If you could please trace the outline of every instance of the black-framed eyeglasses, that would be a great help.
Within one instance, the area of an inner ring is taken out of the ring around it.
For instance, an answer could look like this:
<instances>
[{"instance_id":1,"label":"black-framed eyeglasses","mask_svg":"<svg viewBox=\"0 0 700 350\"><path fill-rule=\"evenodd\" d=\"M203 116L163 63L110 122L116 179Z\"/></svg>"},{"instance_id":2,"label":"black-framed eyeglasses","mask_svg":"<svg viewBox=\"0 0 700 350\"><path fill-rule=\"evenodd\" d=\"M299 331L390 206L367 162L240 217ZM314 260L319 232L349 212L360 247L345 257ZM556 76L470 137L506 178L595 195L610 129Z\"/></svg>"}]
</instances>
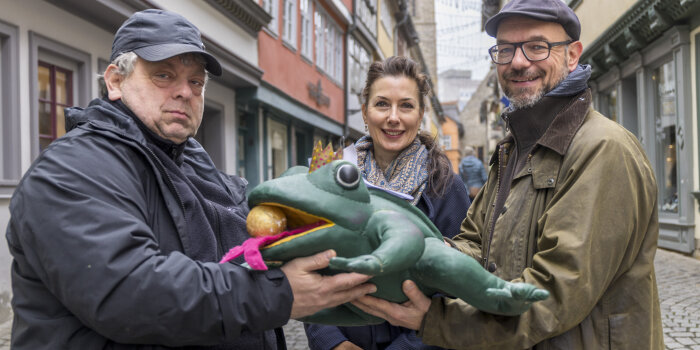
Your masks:
<instances>
[{"instance_id":1,"label":"black-framed eyeglasses","mask_svg":"<svg viewBox=\"0 0 700 350\"><path fill-rule=\"evenodd\" d=\"M525 57L532 62L545 60L550 56L551 48L556 46L567 45L573 42L572 40L563 41L551 43L543 40L534 40L530 41L498 44L491 47L488 51L493 62L497 64L507 64L511 63L515 55L517 48L520 47Z\"/></svg>"}]
</instances>

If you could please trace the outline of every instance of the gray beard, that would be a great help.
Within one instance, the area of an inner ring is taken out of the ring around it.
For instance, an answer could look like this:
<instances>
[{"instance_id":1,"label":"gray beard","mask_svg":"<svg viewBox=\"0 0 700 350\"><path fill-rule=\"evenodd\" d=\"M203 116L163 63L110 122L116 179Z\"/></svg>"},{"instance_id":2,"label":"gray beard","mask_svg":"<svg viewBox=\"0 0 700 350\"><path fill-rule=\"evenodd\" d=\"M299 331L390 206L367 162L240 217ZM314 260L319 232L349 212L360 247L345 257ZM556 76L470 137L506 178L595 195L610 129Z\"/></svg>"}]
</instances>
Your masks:
<instances>
[{"instance_id":1,"label":"gray beard","mask_svg":"<svg viewBox=\"0 0 700 350\"><path fill-rule=\"evenodd\" d=\"M522 97L510 97L515 95L512 90L509 89L504 86L503 91L506 97L510 100L510 104L509 108L513 111L532 107L536 104L549 92L559 85L569 75L568 66L565 65L562 74L552 86L544 86L531 95L526 95L527 89L521 89L518 91Z\"/></svg>"}]
</instances>

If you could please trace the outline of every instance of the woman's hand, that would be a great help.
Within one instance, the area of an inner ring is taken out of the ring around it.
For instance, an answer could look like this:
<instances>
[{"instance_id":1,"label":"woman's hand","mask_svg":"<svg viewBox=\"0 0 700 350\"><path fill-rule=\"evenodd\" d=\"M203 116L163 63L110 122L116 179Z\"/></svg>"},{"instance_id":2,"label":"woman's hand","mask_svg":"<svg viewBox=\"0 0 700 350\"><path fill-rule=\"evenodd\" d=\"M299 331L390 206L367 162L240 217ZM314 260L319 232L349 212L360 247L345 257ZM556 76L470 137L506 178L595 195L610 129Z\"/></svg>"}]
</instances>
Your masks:
<instances>
[{"instance_id":1,"label":"woman's hand","mask_svg":"<svg viewBox=\"0 0 700 350\"><path fill-rule=\"evenodd\" d=\"M423 294L413 281L407 280L403 282L403 290L410 300L402 304L397 304L381 299L369 296L363 296L351 302L363 311L370 314L384 319L393 325L415 330L419 330L423 319L431 304L431 300Z\"/></svg>"}]
</instances>

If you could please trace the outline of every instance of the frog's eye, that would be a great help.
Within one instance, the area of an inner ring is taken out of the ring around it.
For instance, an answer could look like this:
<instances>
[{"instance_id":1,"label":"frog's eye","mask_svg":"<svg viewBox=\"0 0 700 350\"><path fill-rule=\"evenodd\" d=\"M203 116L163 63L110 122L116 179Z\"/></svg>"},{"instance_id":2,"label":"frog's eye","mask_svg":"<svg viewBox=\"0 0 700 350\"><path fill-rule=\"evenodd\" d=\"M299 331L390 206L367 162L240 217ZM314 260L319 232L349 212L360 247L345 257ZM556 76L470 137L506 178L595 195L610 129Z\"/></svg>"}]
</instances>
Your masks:
<instances>
[{"instance_id":1,"label":"frog's eye","mask_svg":"<svg viewBox=\"0 0 700 350\"><path fill-rule=\"evenodd\" d=\"M349 164L345 164L336 169L336 182L346 189L351 189L357 187L360 179L359 173L356 167Z\"/></svg>"}]
</instances>

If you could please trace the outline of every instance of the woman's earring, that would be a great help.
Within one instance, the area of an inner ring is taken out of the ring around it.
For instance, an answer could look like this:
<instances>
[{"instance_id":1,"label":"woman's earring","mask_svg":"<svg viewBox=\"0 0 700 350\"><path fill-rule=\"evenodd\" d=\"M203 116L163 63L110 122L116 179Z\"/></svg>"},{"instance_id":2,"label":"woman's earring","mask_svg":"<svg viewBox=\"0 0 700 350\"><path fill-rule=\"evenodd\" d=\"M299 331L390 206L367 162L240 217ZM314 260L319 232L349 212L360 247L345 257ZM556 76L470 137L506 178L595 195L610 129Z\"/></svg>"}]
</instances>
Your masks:
<instances>
[{"instance_id":1,"label":"woman's earring","mask_svg":"<svg viewBox=\"0 0 700 350\"><path fill-rule=\"evenodd\" d=\"M368 132L368 126L369 125L365 124L364 125L365 132Z\"/></svg>"}]
</instances>

